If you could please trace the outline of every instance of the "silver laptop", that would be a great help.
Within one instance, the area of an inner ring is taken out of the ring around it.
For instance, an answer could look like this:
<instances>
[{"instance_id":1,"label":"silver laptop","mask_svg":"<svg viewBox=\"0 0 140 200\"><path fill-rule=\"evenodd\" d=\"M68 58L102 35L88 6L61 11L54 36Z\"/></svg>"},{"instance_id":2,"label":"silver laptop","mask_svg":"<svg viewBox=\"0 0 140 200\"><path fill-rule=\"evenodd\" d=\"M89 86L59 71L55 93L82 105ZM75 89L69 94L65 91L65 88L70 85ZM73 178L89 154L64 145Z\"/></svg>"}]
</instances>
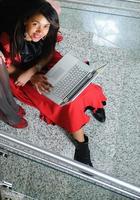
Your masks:
<instances>
[{"instance_id":1,"label":"silver laptop","mask_svg":"<svg viewBox=\"0 0 140 200\"><path fill-rule=\"evenodd\" d=\"M46 78L47 76L48 82L52 84L53 88L50 92L48 92L42 93L49 98L57 104L62 105L64 105L71 101L72 101L90 84L98 75L104 69L107 64L108 63L98 62L92 63L91 67L74 56L68 53L50 70L45 74Z\"/></svg>"}]
</instances>

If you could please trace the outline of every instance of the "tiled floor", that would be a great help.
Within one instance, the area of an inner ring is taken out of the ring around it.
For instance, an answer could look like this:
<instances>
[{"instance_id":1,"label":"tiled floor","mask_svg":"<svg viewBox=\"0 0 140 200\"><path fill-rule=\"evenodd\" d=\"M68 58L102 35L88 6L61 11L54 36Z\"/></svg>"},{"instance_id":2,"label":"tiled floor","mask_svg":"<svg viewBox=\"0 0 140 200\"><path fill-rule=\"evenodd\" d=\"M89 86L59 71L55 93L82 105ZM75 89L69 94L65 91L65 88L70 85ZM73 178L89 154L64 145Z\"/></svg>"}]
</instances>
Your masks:
<instances>
[{"instance_id":1,"label":"tiled floor","mask_svg":"<svg viewBox=\"0 0 140 200\"><path fill-rule=\"evenodd\" d=\"M63 42L56 46L63 54L69 51L74 52L76 56L83 60L88 59L91 63L95 60L109 61L108 66L101 76L97 78L96 83L102 86L108 98L106 109L106 114L107 118L105 123L101 124L91 117L90 123L85 126L86 135L87 134L90 140L91 157L95 168L127 182L140 186L140 147L140 118L140 80L139 76L140 72L140 59L139 55L140 51L140 40L139 36L140 30L140 19L132 17L127 17L80 10L66 8L62 8L62 14L60 18L61 26L61 30L64 36ZM19 130L13 129L1 122L0 125L0 130L11 136L23 141L39 147L73 159L74 150L74 146L68 138L64 130L56 126L48 126L39 120L39 115L38 111L28 106L24 105L23 106L26 110L26 117L30 125L25 130ZM28 178L28 173L25 172L25 177ZM109 200L113 200L111 195ZM13 169L13 174L16 173ZM124 198L119 197L119 200ZM43 200L47 199L39 199Z\"/></svg>"}]
</instances>

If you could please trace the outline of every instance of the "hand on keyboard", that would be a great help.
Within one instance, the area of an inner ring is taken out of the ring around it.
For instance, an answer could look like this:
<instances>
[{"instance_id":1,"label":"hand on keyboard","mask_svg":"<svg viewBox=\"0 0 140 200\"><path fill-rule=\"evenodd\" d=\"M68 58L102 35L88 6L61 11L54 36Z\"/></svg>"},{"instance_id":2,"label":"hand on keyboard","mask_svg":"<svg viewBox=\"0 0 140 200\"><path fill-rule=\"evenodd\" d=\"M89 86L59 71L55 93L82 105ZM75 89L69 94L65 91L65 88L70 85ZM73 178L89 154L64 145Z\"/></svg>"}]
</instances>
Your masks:
<instances>
[{"instance_id":1,"label":"hand on keyboard","mask_svg":"<svg viewBox=\"0 0 140 200\"><path fill-rule=\"evenodd\" d=\"M52 90L50 89L54 87L48 82L46 77L42 74L36 74L32 76L31 81L31 82L35 87L40 94L42 94L42 92L49 92Z\"/></svg>"}]
</instances>

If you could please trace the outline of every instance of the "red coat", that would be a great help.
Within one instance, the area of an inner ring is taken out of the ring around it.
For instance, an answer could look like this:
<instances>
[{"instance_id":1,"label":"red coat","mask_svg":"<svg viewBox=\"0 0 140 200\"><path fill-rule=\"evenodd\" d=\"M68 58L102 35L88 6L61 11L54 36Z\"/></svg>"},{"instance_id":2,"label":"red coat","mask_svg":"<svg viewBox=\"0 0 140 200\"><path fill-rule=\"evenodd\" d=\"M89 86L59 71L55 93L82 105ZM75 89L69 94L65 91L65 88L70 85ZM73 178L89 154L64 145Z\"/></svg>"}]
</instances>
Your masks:
<instances>
[{"instance_id":1,"label":"red coat","mask_svg":"<svg viewBox=\"0 0 140 200\"><path fill-rule=\"evenodd\" d=\"M62 106L56 104L49 99L43 95L39 94L36 89L32 86L31 82L26 83L25 86L21 87L16 86L13 79L11 77L10 79L10 84L13 95L18 99L28 105L32 106L36 108L40 111L40 117L48 124L55 124L61 127L70 132L74 132L78 130L90 120L89 116L85 113L85 109L87 106L91 106L96 109L95 110L103 107L102 102L107 100L103 93L102 88L99 86L94 84L90 84L75 100L71 102L66 105ZM10 49L9 44L8 36L4 33L0 38L0 42L2 45L4 50L4 54L6 58L6 62L7 66L11 63L11 60L9 54ZM62 58L62 55L58 52L56 51L49 65L50 68L52 66L56 63ZM17 57L17 60L20 60L20 57Z\"/></svg>"}]
</instances>

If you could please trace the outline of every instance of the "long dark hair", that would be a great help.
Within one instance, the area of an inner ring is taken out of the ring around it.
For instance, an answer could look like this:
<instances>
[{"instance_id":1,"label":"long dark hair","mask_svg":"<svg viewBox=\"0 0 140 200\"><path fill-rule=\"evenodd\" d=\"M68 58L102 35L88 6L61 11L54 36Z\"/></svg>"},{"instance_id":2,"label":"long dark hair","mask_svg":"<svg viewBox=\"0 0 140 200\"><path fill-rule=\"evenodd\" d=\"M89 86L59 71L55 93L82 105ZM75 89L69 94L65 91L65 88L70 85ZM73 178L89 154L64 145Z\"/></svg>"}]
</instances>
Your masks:
<instances>
[{"instance_id":1,"label":"long dark hair","mask_svg":"<svg viewBox=\"0 0 140 200\"><path fill-rule=\"evenodd\" d=\"M12 63L15 63L15 56L18 55L19 55L23 45L25 38L24 40L25 27L24 23L31 17L36 14L41 14L49 21L50 25L49 31L46 37L44 38L42 43L43 43L42 51L41 55L39 59L44 57L46 56L50 56L54 51L56 43L58 28L59 30L59 21L58 16L56 12L52 6L47 2L44 0L39 0L29 5L28 6L24 15L20 16L20 17L15 26L14 30L11 30L10 37L10 47L11 57Z\"/></svg>"}]
</instances>

